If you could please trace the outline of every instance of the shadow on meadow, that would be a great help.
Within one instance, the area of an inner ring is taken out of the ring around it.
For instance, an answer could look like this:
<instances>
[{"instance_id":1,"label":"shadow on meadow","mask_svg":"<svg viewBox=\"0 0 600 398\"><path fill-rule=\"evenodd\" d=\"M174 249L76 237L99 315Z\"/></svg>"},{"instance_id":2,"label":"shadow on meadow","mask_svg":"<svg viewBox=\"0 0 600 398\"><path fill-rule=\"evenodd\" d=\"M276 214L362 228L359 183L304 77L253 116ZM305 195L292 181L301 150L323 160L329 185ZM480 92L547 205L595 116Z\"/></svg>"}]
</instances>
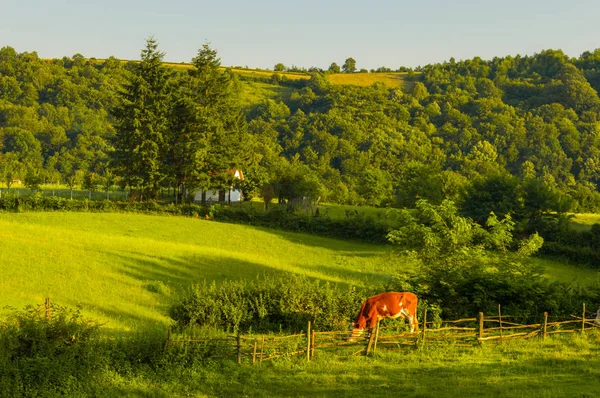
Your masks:
<instances>
[{"instance_id":1,"label":"shadow on meadow","mask_svg":"<svg viewBox=\"0 0 600 398\"><path fill-rule=\"evenodd\" d=\"M248 226L248 227L283 239L291 243L306 246L325 249L337 252L350 252L357 257L372 257L378 255L378 252L385 250L388 245L380 245L372 243L367 243L346 239L325 237L316 235L311 235L310 232L304 233L286 231L277 229L258 226Z\"/></svg>"}]
</instances>

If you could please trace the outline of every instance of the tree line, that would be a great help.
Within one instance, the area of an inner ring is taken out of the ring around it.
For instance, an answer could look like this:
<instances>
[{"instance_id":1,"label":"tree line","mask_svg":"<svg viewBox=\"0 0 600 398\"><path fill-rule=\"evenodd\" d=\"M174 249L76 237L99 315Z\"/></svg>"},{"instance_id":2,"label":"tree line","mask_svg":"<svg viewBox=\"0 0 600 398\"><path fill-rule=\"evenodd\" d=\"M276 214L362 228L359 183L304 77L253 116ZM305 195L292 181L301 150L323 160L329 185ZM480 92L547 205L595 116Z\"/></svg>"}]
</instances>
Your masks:
<instances>
[{"instance_id":1,"label":"tree line","mask_svg":"<svg viewBox=\"0 0 600 398\"><path fill-rule=\"evenodd\" d=\"M548 50L534 55L446 62L422 67L418 79L406 89L391 88L379 82L369 87L329 84L326 73L314 72L308 82L294 82L280 96L262 100L246 108L239 106L244 83L230 69L222 68L216 51L205 45L198 50L189 70L165 67L156 40L148 39L139 62L122 62L114 58L100 61L77 54L70 58L43 60L34 53L18 53L10 47L0 48L0 178L9 188L18 179L35 188L43 182L60 182L72 188L118 185L132 189L138 199L153 199L161 188L174 188L177 200L190 200L187 194L199 188L225 188L237 183L247 198L258 195L270 199L314 198L336 203L413 207L419 198L440 204L444 199L459 201L480 192L472 187L486 187L487 202L506 204L505 209L523 209L526 203L537 203L541 210L600 211L600 120L600 49L571 59L560 51ZM230 171L235 168L244 169L245 181L235 181ZM349 69L355 66L353 58L346 62Z\"/></svg>"}]
</instances>

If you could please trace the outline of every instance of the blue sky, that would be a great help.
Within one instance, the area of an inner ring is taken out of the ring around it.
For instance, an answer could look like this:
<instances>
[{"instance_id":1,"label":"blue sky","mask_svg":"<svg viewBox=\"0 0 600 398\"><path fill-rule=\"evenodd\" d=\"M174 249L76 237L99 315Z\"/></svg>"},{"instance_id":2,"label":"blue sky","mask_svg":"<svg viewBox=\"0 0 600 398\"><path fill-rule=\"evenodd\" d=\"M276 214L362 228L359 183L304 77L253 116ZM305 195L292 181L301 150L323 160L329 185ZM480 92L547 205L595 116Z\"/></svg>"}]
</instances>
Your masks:
<instances>
[{"instance_id":1,"label":"blue sky","mask_svg":"<svg viewBox=\"0 0 600 398\"><path fill-rule=\"evenodd\" d=\"M0 9L0 46L11 46L19 52L36 51L43 58L62 57L80 53L87 57L105 58L112 55L124 59L138 59L146 38L152 35L157 39L167 61L188 63L206 41L217 49L223 65L271 68L280 61L286 65L327 68L333 61L341 65L347 57L354 57L358 68L413 66L445 61L452 57L458 60L479 56L485 59L509 55L531 55L544 49L562 49L570 56L577 57L584 51L600 47L600 0L478 0L381 1L376 0L316 1L231 0L227 1L177 0L96 0L3 0Z\"/></svg>"}]
</instances>

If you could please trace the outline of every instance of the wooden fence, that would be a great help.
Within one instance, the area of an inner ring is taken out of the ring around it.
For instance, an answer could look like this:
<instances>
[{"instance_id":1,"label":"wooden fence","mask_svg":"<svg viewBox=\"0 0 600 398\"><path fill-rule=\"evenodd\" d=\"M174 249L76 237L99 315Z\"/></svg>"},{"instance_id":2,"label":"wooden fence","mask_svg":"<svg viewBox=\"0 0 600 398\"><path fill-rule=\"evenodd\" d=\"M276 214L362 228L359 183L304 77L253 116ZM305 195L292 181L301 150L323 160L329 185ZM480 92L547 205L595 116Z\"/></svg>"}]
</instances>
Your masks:
<instances>
[{"instance_id":1,"label":"wooden fence","mask_svg":"<svg viewBox=\"0 0 600 398\"><path fill-rule=\"evenodd\" d=\"M525 324L517 322L524 317L503 315L499 305L497 314L485 316L482 312L475 318L467 318L434 323L427 320L427 311L424 311L423 321L419 323L420 331L411 333L400 331L397 326L380 327L379 321L373 331L350 342L346 339L349 335L348 330L320 332L313 330L309 321L305 333L282 336L261 335L252 337L237 335L218 339L183 336L174 337L169 329L165 350L178 345L197 344L205 347L204 354L206 358L229 358L236 359L238 363L247 362L258 364L274 358L298 355L304 355L308 361L314 357L317 351L336 350L339 356L339 349L353 348L351 352L343 355L372 354L379 348L393 349L403 346L422 347L426 345L439 344L469 347L492 343L501 344L505 341L536 337L544 339L551 334L583 332L591 330L600 330L600 324L597 323L596 314L587 312L584 303L581 315L561 320L550 320L548 313L544 313L539 323Z\"/></svg>"}]
</instances>

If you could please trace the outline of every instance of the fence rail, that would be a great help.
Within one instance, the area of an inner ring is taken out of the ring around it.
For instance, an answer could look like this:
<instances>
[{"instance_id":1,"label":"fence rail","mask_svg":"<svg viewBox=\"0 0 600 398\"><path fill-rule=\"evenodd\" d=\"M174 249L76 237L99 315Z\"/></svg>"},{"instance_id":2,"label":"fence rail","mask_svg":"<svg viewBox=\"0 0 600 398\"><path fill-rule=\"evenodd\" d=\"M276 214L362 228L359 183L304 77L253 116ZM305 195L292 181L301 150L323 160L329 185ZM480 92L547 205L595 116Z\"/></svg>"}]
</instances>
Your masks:
<instances>
[{"instance_id":1,"label":"fence rail","mask_svg":"<svg viewBox=\"0 0 600 398\"><path fill-rule=\"evenodd\" d=\"M548 321L548 313L544 313L542 322L527 324L520 324L515 321L525 317L503 315L498 305L498 315L485 316L481 312L477 318L465 318L457 320L443 320L440 325L427 320L427 311L424 311L423 320L419 324L420 332L399 332L397 327L380 327L379 321L371 332L348 341L349 334L348 330L338 331L316 331L308 321L306 333L278 336L261 335L257 336L243 336L239 334L222 338L174 337L169 329L165 350L180 344L189 344L204 345L210 354L212 346L218 353L207 355L206 358L235 358L240 365L245 357L253 364L285 356L304 355L308 361L312 359L317 351L321 351L357 347L361 349L348 354L336 354L350 356L362 353L368 355L376 351L378 347L386 347L387 350L403 346L423 347L427 344L438 345L442 344L465 347L470 347L493 343L501 344L505 341L520 339L539 338L544 339L549 335L565 333L584 333L591 330L600 330L599 318L590 318L591 313L587 312L584 304L582 313L578 316L574 315L565 320Z\"/></svg>"}]
</instances>

